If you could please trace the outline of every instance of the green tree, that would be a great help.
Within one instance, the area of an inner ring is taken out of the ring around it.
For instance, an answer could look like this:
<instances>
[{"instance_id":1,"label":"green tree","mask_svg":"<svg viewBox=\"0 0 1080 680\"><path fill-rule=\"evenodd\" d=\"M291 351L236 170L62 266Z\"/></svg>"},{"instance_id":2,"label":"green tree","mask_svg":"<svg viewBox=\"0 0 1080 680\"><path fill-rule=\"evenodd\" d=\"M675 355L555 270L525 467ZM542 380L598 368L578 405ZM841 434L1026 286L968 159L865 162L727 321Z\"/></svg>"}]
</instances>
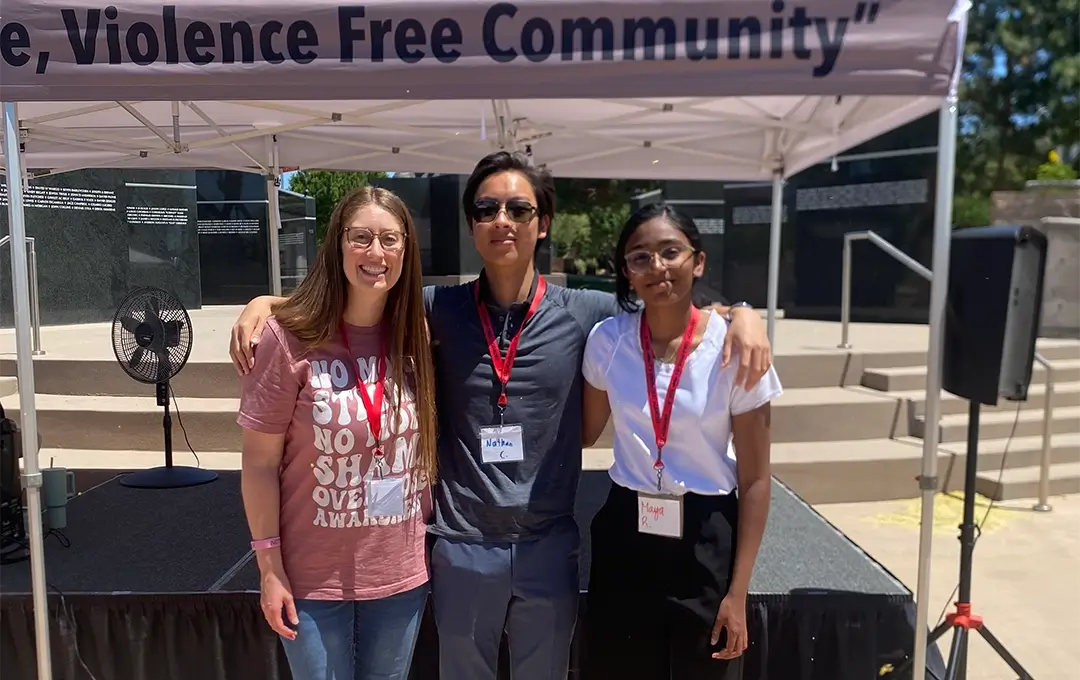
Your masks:
<instances>
[{"instance_id":1,"label":"green tree","mask_svg":"<svg viewBox=\"0 0 1080 680\"><path fill-rule=\"evenodd\" d=\"M1053 0L1036 3L1038 7L1033 22L1041 44L1037 45L1047 78L1047 95L1044 101L1044 116L1048 130L1047 141L1052 148L1076 149L1080 142L1080 0Z\"/></svg>"},{"instance_id":2,"label":"green tree","mask_svg":"<svg viewBox=\"0 0 1080 680\"><path fill-rule=\"evenodd\" d=\"M991 191L1021 188L1026 180L1035 176L1039 161L1051 148L1074 148L1080 141L1078 94L1080 79L1080 0L976 0L970 13L964 75L961 92L962 134L958 150L958 194L989 196Z\"/></svg>"},{"instance_id":3,"label":"green tree","mask_svg":"<svg viewBox=\"0 0 1080 680\"><path fill-rule=\"evenodd\" d=\"M355 188L367 185L372 179L384 176L384 173L372 172L352 172L313 170L301 170L292 175L288 189L315 199L316 211L316 242L321 244L334 208L342 198Z\"/></svg>"},{"instance_id":4,"label":"green tree","mask_svg":"<svg viewBox=\"0 0 1080 680\"><path fill-rule=\"evenodd\" d=\"M612 257L619 233L630 213L630 201L633 196L659 186L656 182L621 180L570 179L558 178L556 184L557 219L553 225L551 238L559 256L569 256L584 264L588 270L598 273L611 273L613 264Z\"/></svg>"}]
</instances>

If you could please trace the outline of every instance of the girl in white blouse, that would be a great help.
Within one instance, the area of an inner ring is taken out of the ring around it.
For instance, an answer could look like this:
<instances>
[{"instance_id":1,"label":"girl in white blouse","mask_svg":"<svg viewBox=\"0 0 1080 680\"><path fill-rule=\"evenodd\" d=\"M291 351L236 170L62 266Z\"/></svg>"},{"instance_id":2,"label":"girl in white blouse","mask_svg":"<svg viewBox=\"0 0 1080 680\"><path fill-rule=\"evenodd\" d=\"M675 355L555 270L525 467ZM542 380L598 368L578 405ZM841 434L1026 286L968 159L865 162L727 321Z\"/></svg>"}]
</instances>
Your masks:
<instances>
[{"instance_id":1,"label":"girl in white blouse","mask_svg":"<svg viewBox=\"0 0 1080 680\"><path fill-rule=\"evenodd\" d=\"M746 618L747 595L770 504L770 403L782 390L773 368L749 391L736 384L737 361L722 362L722 348L729 321L693 303L694 284L704 274L705 256L695 222L666 205L654 204L639 209L624 226L616 251L618 298L626 313L600 322L591 332L585 351L584 445L593 445L611 416L614 420L614 462L609 472L613 484L607 500L592 522L592 560L586 607L585 676L632 680L720 678L749 645Z\"/></svg>"}]
</instances>

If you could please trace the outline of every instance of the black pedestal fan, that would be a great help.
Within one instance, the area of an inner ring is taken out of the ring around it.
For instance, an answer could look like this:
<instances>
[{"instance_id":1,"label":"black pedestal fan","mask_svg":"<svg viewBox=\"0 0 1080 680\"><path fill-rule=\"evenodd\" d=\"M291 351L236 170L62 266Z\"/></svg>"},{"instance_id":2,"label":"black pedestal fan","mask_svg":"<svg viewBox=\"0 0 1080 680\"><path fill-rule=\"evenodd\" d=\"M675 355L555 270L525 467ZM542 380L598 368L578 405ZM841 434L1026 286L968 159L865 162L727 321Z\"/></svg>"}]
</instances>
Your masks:
<instances>
[{"instance_id":1,"label":"black pedestal fan","mask_svg":"<svg viewBox=\"0 0 1080 680\"><path fill-rule=\"evenodd\" d=\"M142 287L133 290L125 297L114 316L112 334L114 354L123 370L136 381L155 385L157 402L164 410L163 421L165 466L125 474L119 480L123 486L139 488L180 488L204 484L215 480L219 475L215 472L195 467L177 466L173 464L170 406L170 380L177 375L186 363L191 352L192 334L190 318L180 301L168 292L152 287Z\"/></svg>"}]
</instances>

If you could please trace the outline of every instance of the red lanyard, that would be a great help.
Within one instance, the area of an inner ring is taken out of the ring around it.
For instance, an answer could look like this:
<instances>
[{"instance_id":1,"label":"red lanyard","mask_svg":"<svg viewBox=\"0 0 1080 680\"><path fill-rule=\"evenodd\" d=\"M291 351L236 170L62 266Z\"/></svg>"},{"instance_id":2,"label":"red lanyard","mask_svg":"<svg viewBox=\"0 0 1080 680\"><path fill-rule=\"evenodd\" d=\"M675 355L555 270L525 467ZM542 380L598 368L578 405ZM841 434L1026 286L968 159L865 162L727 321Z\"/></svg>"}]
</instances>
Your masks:
<instances>
[{"instance_id":1,"label":"red lanyard","mask_svg":"<svg viewBox=\"0 0 1080 680\"><path fill-rule=\"evenodd\" d=\"M384 396L384 386L386 375L385 338L383 338L378 359L377 378L373 397L369 397L366 384L362 381L358 370L356 371L357 381L356 389L359 394L366 412L370 429L375 441L373 455L378 460L382 460L383 454L380 442ZM352 351L348 333L343 319L341 319L339 325L344 344L349 356L349 363L353 368L357 368L357 358Z\"/></svg>"},{"instance_id":2,"label":"red lanyard","mask_svg":"<svg viewBox=\"0 0 1080 680\"><path fill-rule=\"evenodd\" d=\"M642 347L650 412L657 449L657 457L654 467L657 473L657 487L660 491L663 470L662 451L668 437L672 409L678 384L690 353L698 322L700 313L696 307L691 307L690 320L685 330L679 346L673 370L666 393L662 414L658 402L654 362L655 356L652 347L651 336L644 311L642 315L640 325L640 339Z\"/></svg>"},{"instance_id":3,"label":"red lanyard","mask_svg":"<svg viewBox=\"0 0 1080 680\"><path fill-rule=\"evenodd\" d=\"M506 389L516 356L519 341L525 325L537 310L546 289L546 281L541 275L538 279L537 287L521 326L510 342L504 359L498 341L494 333L489 313L486 306L480 299L480 281L474 285L474 297L478 313L488 346L495 373L501 384L501 391L498 401L499 408L504 409L507 404Z\"/></svg>"}]
</instances>

